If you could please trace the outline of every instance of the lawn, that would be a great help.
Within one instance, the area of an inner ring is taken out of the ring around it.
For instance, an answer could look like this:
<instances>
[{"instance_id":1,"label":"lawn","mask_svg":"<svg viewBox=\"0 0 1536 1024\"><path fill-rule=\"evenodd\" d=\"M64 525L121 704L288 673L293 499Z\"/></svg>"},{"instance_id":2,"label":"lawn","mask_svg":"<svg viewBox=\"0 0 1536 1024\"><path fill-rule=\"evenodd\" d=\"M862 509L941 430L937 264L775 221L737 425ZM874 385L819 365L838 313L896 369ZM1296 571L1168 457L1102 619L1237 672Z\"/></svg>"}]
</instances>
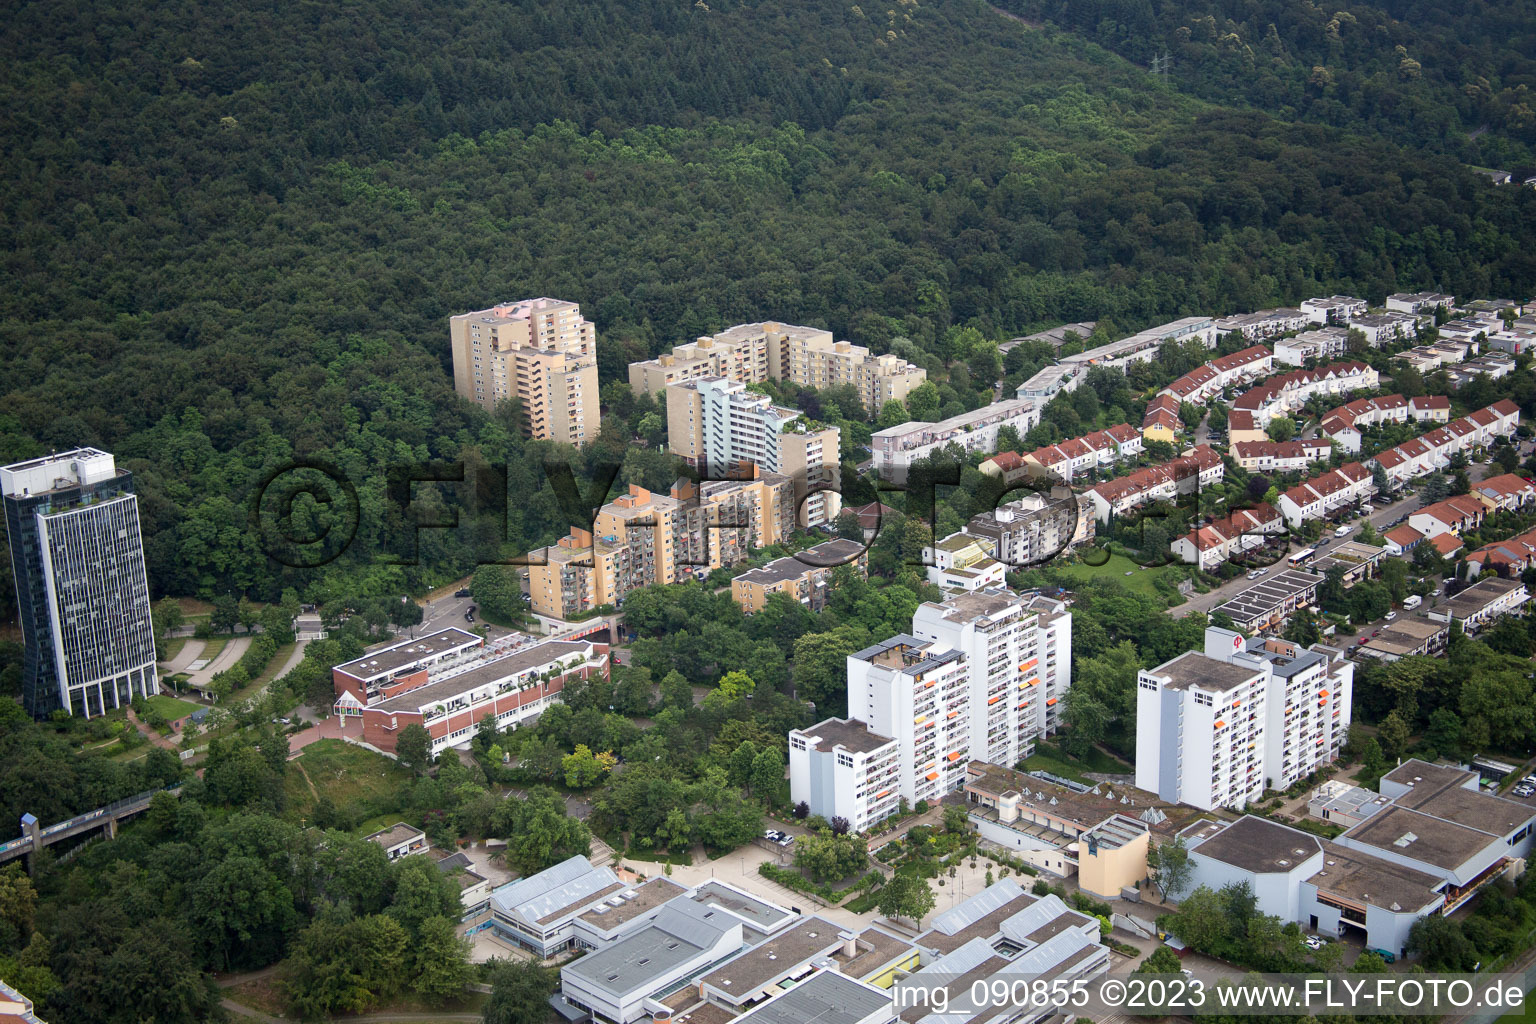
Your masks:
<instances>
[{"instance_id":1,"label":"lawn","mask_svg":"<svg viewBox=\"0 0 1536 1024\"><path fill-rule=\"evenodd\" d=\"M1097 578L1109 578L1140 594L1159 600L1163 599L1154 587L1152 582L1160 575L1166 575L1170 571L1165 567L1143 568L1125 556L1113 553L1104 565L1095 566L1080 562L1071 565L1053 566L1063 575L1082 582Z\"/></svg>"},{"instance_id":2,"label":"lawn","mask_svg":"<svg viewBox=\"0 0 1536 1024\"><path fill-rule=\"evenodd\" d=\"M1091 772L1103 774L1127 774L1134 770L1133 766L1119 760L1099 748L1091 748L1088 756L1082 759L1070 757L1048 743L1037 743L1035 753L1024 761L1025 771L1041 771L1091 785L1093 780L1088 779L1084 773Z\"/></svg>"},{"instance_id":3,"label":"lawn","mask_svg":"<svg viewBox=\"0 0 1536 1024\"><path fill-rule=\"evenodd\" d=\"M148 708L160 714L168 722L177 720L198 710L202 705L189 701L163 694L159 694L148 698L145 702Z\"/></svg>"},{"instance_id":4,"label":"lawn","mask_svg":"<svg viewBox=\"0 0 1536 1024\"><path fill-rule=\"evenodd\" d=\"M335 739L323 739L305 747L301 755L291 763L285 779L288 816L295 819L308 816L322 792L338 807L352 807L392 797L409 785L412 777L410 772L389 759L357 746Z\"/></svg>"},{"instance_id":5,"label":"lawn","mask_svg":"<svg viewBox=\"0 0 1536 1024\"><path fill-rule=\"evenodd\" d=\"M235 703L248 699L265 687L284 666L292 653L294 645L288 644L280 647L260 674L243 688L231 694L228 699L230 703Z\"/></svg>"}]
</instances>

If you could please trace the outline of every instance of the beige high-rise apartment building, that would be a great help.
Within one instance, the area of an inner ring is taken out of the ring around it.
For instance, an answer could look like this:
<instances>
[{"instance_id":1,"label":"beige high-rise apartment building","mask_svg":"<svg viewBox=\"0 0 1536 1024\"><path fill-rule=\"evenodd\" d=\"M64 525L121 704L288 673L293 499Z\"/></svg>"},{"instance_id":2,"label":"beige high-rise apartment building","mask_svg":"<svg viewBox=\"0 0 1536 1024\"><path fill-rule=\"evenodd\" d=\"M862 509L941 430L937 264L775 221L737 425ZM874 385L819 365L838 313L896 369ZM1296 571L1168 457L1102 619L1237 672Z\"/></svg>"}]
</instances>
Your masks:
<instances>
[{"instance_id":1,"label":"beige high-rise apartment building","mask_svg":"<svg viewBox=\"0 0 1536 1024\"><path fill-rule=\"evenodd\" d=\"M788 381L819 389L846 383L856 388L868 411L873 415L889 400L904 401L911 390L926 379L926 371L894 355L872 355L867 348L835 340L830 332L815 328L768 322L736 326L676 347L671 353L629 365L630 386L635 393L661 394L667 386L714 376L744 383L755 383L771 379Z\"/></svg>"},{"instance_id":2,"label":"beige high-rise apartment building","mask_svg":"<svg viewBox=\"0 0 1536 1024\"><path fill-rule=\"evenodd\" d=\"M652 584L685 581L698 573L744 561L750 550L781 542L793 530L793 488L787 477L741 466L742 478L697 484L680 479L666 496L635 485L599 510L591 533L574 528L554 546L530 553L529 577L532 610L538 614L563 619L603 605L619 606L631 589Z\"/></svg>"},{"instance_id":3,"label":"beige high-rise apartment building","mask_svg":"<svg viewBox=\"0 0 1536 1024\"><path fill-rule=\"evenodd\" d=\"M600 418L595 325L583 318L577 303L538 297L449 318L456 392L488 408L503 400L515 398L522 402L526 435L580 446L597 434Z\"/></svg>"},{"instance_id":4,"label":"beige high-rise apartment building","mask_svg":"<svg viewBox=\"0 0 1536 1024\"><path fill-rule=\"evenodd\" d=\"M832 523L841 509L839 448L840 429L812 424L799 410L774 405L768 397L748 390L744 383L715 375L666 386L669 450L705 475L720 476L747 462L767 472L788 476L793 483L798 523L807 527Z\"/></svg>"}]
</instances>

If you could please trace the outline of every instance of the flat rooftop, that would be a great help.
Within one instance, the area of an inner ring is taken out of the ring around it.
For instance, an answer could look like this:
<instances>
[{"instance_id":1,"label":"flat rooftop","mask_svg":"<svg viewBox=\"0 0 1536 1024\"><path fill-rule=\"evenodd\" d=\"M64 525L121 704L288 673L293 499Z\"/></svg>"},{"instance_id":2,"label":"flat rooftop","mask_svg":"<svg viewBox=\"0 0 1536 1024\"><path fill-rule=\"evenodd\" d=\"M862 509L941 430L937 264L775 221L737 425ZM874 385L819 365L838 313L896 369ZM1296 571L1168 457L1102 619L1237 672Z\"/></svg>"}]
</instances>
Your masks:
<instances>
[{"instance_id":1,"label":"flat rooftop","mask_svg":"<svg viewBox=\"0 0 1536 1024\"><path fill-rule=\"evenodd\" d=\"M845 720L829 719L801 731L805 736L819 738L821 742L813 748L828 753L840 745L853 753L869 753L892 742L893 738L881 736L873 732L861 721L854 719Z\"/></svg>"},{"instance_id":2,"label":"flat rooftop","mask_svg":"<svg viewBox=\"0 0 1536 1024\"><path fill-rule=\"evenodd\" d=\"M424 837L423 831L403 823L398 823L366 836L365 839L379 844L387 849L419 837Z\"/></svg>"},{"instance_id":3,"label":"flat rooftop","mask_svg":"<svg viewBox=\"0 0 1536 1024\"><path fill-rule=\"evenodd\" d=\"M1349 840L1390 853L1414 859L1448 871L1455 871L1490 844L1503 842L1486 832L1405 807L1395 805L1386 808L1344 833Z\"/></svg>"},{"instance_id":4,"label":"flat rooftop","mask_svg":"<svg viewBox=\"0 0 1536 1024\"><path fill-rule=\"evenodd\" d=\"M663 877L657 877L629 891L635 893L631 898L613 897L579 915L580 920L587 921L602 929L611 930L687 893L686 888Z\"/></svg>"},{"instance_id":5,"label":"flat rooftop","mask_svg":"<svg viewBox=\"0 0 1536 1024\"><path fill-rule=\"evenodd\" d=\"M1187 652L1147 672L1150 674L1167 680L1166 688L1180 690L1192 687L1219 692L1226 692L1245 684L1260 674L1260 670L1250 666L1234 665L1208 657L1198 652Z\"/></svg>"},{"instance_id":6,"label":"flat rooftop","mask_svg":"<svg viewBox=\"0 0 1536 1024\"><path fill-rule=\"evenodd\" d=\"M1114 816L1136 810L1129 804L1122 805L1118 797L1128 795L1138 799L1137 806L1154 806L1156 797L1121 786L1104 787L1115 793L1113 797L1090 792L1082 793L1000 765L974 760L969 763L964 785L968 789L974 789L995 799L1011 792L1018 794L1020 811L1036 811L1071 822L1084 829L1092 828ZM1030 824L1021 820L1018 824L1021 829L1028 828ZM975 814L979 808L973 805L968 808Z\"/></svg>"},{"instance_id":7,"label":"flat rooftop","mask_svg":"<svg viewBox=\"0 0 1536 1024\"><path fill-rule=\"evenodd\" d=\"M764 987L809 960L840 944L838 925L817 917L809 917L797 925L766 940L699 979L700 983L744 1001L751 998Z\"/></svg>"},{"instance_id":8,"label":"flat rooftop","mask_svg":"<svg viewBox=\"0 0 1536 1024\"><path fill-rule=\"evenodd\" d=\"M737 1019L740 1024L855 1024L891 1005L892 997L889 992L869 986L834 971L823 970L815 973L811 977Z\"/></svg>"},{"instance_id":9,"label":"flat rooftop","mask_svg":"<svg viewBox=\"0 0 1536 1024\"><path fill-rule=\"evenodd\" d=\"M441 701L446 701L485 685L492 684L527 670L544 666L561 657L588 651L587 642L545 641L487 662L480 666L410 690L371 706L376 711L415 711Z\"/></svg>"},{"instance_id":10,"label":"flat rooftop","mask_svg":"<svg viewBox=\"0 0 1536 1024\"><path fill-rule=\"evenodd\" d=\"M1415 911L1442 900L1435 888L1441 881L1429 874L1373 857L1325 841L1323 868L1306 880L1321 891L1326 891L1351 900L1356 900L1384 909L1399 911Z\"/></svg>"},{"instance_id":11,"label":"flat rooftop","mask_svg":"<svg viewBox=\"0 0 1536 1024\"><path fill-rule=\"evenodd\" d=\"M1318 585L1325 579L1322 575L1294 569L1285 569L1259 580L1216 609L1227 614L1239 623L1268 615L1297 596Z\"/></svg>"},{"instance_id":12,"label":"flat rooftop","mask_svg":"<svg viewBox=\"0 0 1536 1024\"><path fill-rule=\"evenodd\" d=\"M1244 815L1193 848L1196 853L1256 873L1287 873L1321 850L1321 840L1306 833L1254 815Z\"/></svg>"},{"instance_id":13,"label":"flat rooftop","mask_svg":"<svg viewBox=\"0 0 1536 1024\"><path fill-rule=\"evenodd\" d=\"M855 562L866 551L866 545L860 542L839 538L819 544L793 555L776 559L763 566L741 574L735 578L745 583L760 585L768 585L798 578L808 573Z\"/></svg>"},{"instance_id":14,"label":"flat rooftop","mask_svg":"<svg viewBox=\"0 0 1536 1024\"><path fill-rule=\"evenodd\" d=\"M404 667L425 659L444 655L457 649L480 644L481 638L462 629L451 627L416 639L390 644L368 653L355 660L335 666L336 669L361 680L367 681L393 673Z\"/></svg>"},{"instance_id":15,"label":"flat rooftop","mask_svg":"<svg viewBox=\"0 0 1536 1024\"><path fill-rule=\"evenodd\" d=\"M841 972L850 977L860 979L878 971L892 962L913 952L917 947L911 942L891 935L875 927L869 927L857 935L856 954L850 958L840 951L833 953L833 959L839 962Z\"/></svg>"},{"instance_id":16,"label":"flat rooftop","mask_svg":"<svg viewBox=\"0 0 1536 1024\"><path fill-rule=\"evenodd\" d=\"M1005 588L990 588L971 592L947 596L943 601L927 605L941 611L945 619L957 622L972 622L993 620L1014 610L1024 610L1028 605L1020 596Z\"/></svg>"},{"instance_id":17,"label":"flat rooftop","mask_svg":"<svg viewBox=\"0 0 1536 1024\"><path fill-rule=\"evenodd\" d=\"M1395 806L1417 811L1495 836L1502 837L1514 832L1536 815L1536 811L1526 805L1478 790L1463 788L1462 784L1470 773L1446 766L1428 765L1423 762L1410 762L1394 770L1394 774L1412 766L1412 773L1418 780L1404 779L1404 784L1412 784L1412 789L1394 799Z\"/></svg>"},{"instance_id":18,"label":"flat rooftop","mask_svg":"<svg viewBox=\"0 0 1536 1024\"><path fill-rule=\"evenodd\" d=\"M703 954L719 940L728 926L707 919L725 915L689 905L664 909L654 921L624 939L588 954L562 968L600 990L617 994L629 993Z\"/></svg>"},{"instance_id":19,"label":"flat rooftop","mask_svg":"<svg viewBox=\"0 0 1536 1024\"><path fill-rule=\"evenodd\" d=\"M1460 592L1446 602L1444 606L1455 618L1466 618L1480 611L1488 605L1523 586L1518 580L1508 580L1496 577L1489 577Z\"/></svg>"},{"instance_id":20,"label":"flat rooftop","mask_svg":"<svg viewBox=\"0 0 1536 1024\"><path fill-rule=\"evenodd\" d=\"M794 915L792 911L729 886L715 881L708 881L695 889L690 899L702 905L719 907L747 920L749 926L760 932L769 933Z\"/></svg>"}]
</instances>

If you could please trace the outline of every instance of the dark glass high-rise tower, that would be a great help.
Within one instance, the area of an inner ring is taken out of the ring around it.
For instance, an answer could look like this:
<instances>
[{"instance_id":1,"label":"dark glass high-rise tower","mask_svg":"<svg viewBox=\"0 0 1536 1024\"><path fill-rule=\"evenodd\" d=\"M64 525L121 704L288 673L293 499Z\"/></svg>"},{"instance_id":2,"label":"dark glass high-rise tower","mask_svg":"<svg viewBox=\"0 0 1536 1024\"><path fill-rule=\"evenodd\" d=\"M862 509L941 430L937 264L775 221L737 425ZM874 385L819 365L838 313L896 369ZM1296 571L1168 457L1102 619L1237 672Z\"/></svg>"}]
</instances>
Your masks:
<instances>
[{"instance_id":1,"label":"dark glass high-rise tower","mask_svg":"<svg viewBox=\"0 0 1536 1024\"><path fill-rule=\"evenodd\" d=\"M84 448L0 468L0 482L25 649L23 668L23 703L34 717L44 717L58 709L91 716L128 703L134 696L158 693L150 602L137 507L130 473L117 471L112 454Z\"/></svg>"}]
</instances>

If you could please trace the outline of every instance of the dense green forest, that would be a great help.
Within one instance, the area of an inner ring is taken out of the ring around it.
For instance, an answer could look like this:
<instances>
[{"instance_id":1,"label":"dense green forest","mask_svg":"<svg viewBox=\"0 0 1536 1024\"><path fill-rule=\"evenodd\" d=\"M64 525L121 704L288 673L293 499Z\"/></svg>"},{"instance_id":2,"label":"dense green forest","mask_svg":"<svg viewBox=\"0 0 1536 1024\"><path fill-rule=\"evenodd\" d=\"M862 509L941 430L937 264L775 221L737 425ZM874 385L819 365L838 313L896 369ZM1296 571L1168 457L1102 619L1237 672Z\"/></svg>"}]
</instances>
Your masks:
<instances>
[{"instance_id":1,"label":"dense green forest","mask_svg":"<svg viewBox=\"0 0 1536 1024\"><path fill-rule=\"evenodd\" d=\"M1033 326L1088 317L1125 329L1193 311L1229 312L1340 289L1374 297L1410 286L1524 295L1536 279L1536 191L1489 186L1449 155L1396 146L1370 132L1283 121L1261 109L1214 106L1067 32L1034 30L977 1L871 9L825 2L459 3L429 10L392 2L345 8L214 3L20 7L4 29L0 259L9 286L0 296L0 459L84 443L106 446L136 473L155 592L273 596L292 585L308 600L399 593L466 571L478 557L549 542L568 525L544 479L543 462L568 456L455 399L449 385L446 316L502 299L545 293L578 300L599 325L602 379L618 381L627 362L730 323L770 317L825 326L864 345L916 354L964 398L966 337L996 340ZM359 488L359 543L322 570L284 570L268 561L249 524L247 503L258 480L296 457L330 461ZM419 564L382 565L402 522L384 499L388 467L427 458L507 465L512 508L504 526L423 533ZM665 475L630 445L631 422L609 422L591 461L631 459L621 480Z\"/></svg>"},{"instance_id":2,"label":"dense green forest","mask_svg":"<svg viewBox=\"0 0 1536 1024\"><path fill-rule=\"evenodd\" d=\"M1425 146L1470 162L1521 171L1523 178L1536 171L1536 25L1524 5L1487 3L1449 5L1417 0L1322 5L1271 0L1000 0L999 6L1017 14L1071 29L1142 65L1171 57L1170 78L1181 88L1222 103L1237 97L1278 115L1367 130L1410 145Z\"/></svg>"}]
</instances>

